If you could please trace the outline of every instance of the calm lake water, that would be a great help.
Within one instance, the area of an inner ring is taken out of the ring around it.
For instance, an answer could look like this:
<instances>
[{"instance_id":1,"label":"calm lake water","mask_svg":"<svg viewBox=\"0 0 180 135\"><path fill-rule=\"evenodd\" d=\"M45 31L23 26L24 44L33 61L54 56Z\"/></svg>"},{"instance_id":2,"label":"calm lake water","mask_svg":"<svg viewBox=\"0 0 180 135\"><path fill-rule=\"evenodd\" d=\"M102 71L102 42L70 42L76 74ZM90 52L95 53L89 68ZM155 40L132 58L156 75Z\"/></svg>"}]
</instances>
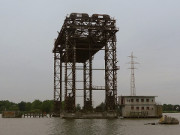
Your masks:
<instances>
[{"instance_id":1,"label":"calm lake water","mask_svg":"<svg viewBox=\"0 0 180 135\"><path fill-rule=\"evenodd\" d=\"M158 119L114 119L110 120L106 119L82 119L68 120L57 118L15 118L11 119L5 118L0 118L0 135L179 135L180 133L180 125L145 125L143 124L154 122L158 122ZM179 119L180 121L180 114L166 114L166 115L175 117Z\"/></svg>"}]
</instances>

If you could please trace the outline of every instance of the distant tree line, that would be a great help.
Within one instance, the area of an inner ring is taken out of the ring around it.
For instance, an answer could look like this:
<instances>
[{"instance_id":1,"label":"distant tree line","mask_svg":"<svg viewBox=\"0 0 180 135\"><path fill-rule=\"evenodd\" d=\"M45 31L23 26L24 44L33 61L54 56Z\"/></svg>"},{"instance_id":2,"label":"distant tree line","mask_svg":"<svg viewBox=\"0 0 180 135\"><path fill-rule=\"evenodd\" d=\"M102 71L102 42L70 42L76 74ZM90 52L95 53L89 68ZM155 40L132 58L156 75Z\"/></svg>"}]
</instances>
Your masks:
<instances>
[{"instance_id":1,"label":"distant tree line","mask_svg":"<svg viewBox=\"0 0 180 135\"><path fill-rule=\"evenodd\" d=\"M13 111L30 112L44 112L49 113L53 112L54 105L54 101L52 100L46 100L42 101L38 100L34 100L33 102L26 102L22 101L19 103L9 102L11 101L5 100L1 100L0 103L0 114L3 111ZM164 103L162 107L163 111L164 112L180 112L180 105L165 104ZM102 102L102 103L98 105L98 106L93 109L98 112L105 111L105 103ZM82 109L80 105L81 104L77 104L76 109L77 111L81 111ZM64 103L65 102L61 103L64 104Z\"/></svg>"},{"instance_id":2,"label":"distant tree line","mask_svg":"<svg viewBox=\"0 0 180 135\"><path fill-rule=\"evenodd\" d=\"M164 104L163 103L162 109L163 107L163 112L180 112L180 105Z\"/></svg>"},{"instance_id":3,"label":"distant tree line","mask_svg":"<svg viewBox=\"0 0 180 135\"><path fill-rule=\"evenodd\" d=\"M13 111L30 112L41 112L52 113L54 108L54 101L52 100L46 100L42 101L38 100L34 100L33 102L26 102L22 101L19 103L9 102L11 101L5 100L1 100L0 103L0 114L3 111ZM105 111L105 103L102 102L102 103L98 105L98 106L94 108L94 111L100 112ZM81 104L77 104L76 107L76 111L82 111L83 108L79 105ZM62 104L63 110L64 108L64 102L63 100Z\"/></svg>"},{"instance_id":4,"label":"distant tree line","mask_svg":"<svg viewBox=\"0 0 180 135\"><path fill-rule=\"evenodd\" d=\"M3 111L14 111L29 112L44 112L49 113L53 111L54 104L53 100L46 100L42 101L38 100L34 100L33 102L26 102L22 101L19 103L17 103L11 102L7 100L4 100L0 101L0 114Z\"/></svg>"}]
</instances>

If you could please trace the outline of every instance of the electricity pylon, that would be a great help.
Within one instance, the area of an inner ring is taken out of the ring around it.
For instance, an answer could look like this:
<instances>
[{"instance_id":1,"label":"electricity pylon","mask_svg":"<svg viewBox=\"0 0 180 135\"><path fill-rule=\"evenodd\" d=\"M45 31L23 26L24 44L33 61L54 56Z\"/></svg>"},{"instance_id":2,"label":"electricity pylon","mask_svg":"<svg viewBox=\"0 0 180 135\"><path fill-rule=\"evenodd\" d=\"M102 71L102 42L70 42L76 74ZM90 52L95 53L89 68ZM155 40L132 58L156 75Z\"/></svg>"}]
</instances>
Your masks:
<instances>
[{"instance_id":1,"label":"electricity pylon","mask_svg":"<svg viewBox=\"0 0 180 135\"><path fill-rule=\"evenodd\" d=\"M131 58L131 60L128 64L132 65L131 66L131 67L127 69L131 69L131 79L130 84L131 92L131 96L136 96L135 82L135 80L134 69L138 69L133 65L138 64L140 63L134 61L134 58L138 58L134 56L133 57L133 53L132 51L131 56L127 56Z\"/></svg>"}]
</instances>

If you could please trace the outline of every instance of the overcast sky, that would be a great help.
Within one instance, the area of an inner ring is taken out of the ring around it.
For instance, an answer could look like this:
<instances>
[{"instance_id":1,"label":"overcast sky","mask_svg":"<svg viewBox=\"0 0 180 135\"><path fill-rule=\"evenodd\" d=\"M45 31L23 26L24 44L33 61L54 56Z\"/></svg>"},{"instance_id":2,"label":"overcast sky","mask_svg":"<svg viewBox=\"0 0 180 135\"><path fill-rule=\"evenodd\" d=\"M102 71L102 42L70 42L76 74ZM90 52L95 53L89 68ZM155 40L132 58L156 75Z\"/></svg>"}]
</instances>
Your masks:
<instances>
[{"instance_id":1,"label":"overcast sky","mask_svg":"<svg viewBox=\"0 0 180 135\"><path fill-rule=\"evenodd\" d=\"M118 95L130 95L130 72L127 68L130 66L126 64L131 60L126 56L129 56L133 50L135 56L137 56L136 60L141 64L137 65L138 70L135 71L136 85L136 91L137 95L156 95L158 103L165 103L180 104L180 52L180 0L64 0L0 0L0 100L8 100L16 102L25 101L32 101L35 99L45 100L46 99L53 99L53 56L52 51L54 40L57 36L60 30L66 15L73 12L84 13L91 15L95 13L102 14L108 14L117 20L117 27L119 27L119 31L117 34L117 58L119 62L118 65L122 68L118 73ZM100 102L95 95L94 104ZM99 66L97 62L93 64ZM98 77L96 73L93 77ZM101 93L102 97L105 95Z\"/></svg>"}]
</instances>

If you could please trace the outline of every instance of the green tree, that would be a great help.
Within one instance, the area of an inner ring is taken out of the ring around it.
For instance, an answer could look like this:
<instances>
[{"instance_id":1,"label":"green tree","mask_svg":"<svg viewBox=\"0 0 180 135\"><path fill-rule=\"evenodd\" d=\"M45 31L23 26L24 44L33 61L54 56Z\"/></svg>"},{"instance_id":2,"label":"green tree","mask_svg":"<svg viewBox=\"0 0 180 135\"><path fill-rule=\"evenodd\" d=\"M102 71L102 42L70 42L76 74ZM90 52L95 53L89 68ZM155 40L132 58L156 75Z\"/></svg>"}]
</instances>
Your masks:
<instances>
[{"instance_id":1,"label":"green tree","mask_svg":"<svg viewBox=\"0 0 180 135\"><path fill-rule=\"evenodd\" d=\"M44 102L43 100L42 107L42 111L48 113L52 112L53 110L53 106L54 102L51 100L45 100Z\"/></svg>"},{"instance_id":2,"label":"green tree","mask_svg":"<svg viewBox=\"0 0 180 135\"><path fill-rule=\"evenodd\" d=\"M18 106L20 111L26 111L26 102L22 101L19 103L18 102Z\"/></svg>"},{"instance_id":3,"label":"green tree","mask_svg":"<svg viewBox=\"0 0 180 135\"><path fill-rule=\"evenodd\" d=\"M18 111L19 109L18 104L15 104L15 103L11 105L8 110L11 111Z\"/></svg>"},{"instance_id":4,"label":"green tree","mask_svg":"<svg viewBox=\"0 0 180 135\"><path fill-rule=\"evenodd\" d=\"M32 102L32 111L40 112L42 109L42 101L38 100L36 100Z\"/></svg>"},{"instance_id":5,"label":"green tree","mask_svg":"<svg viewBox=\"0 0 180 135\"><path fill-rule=\"evenodd\" d=\"M29 112L30 111L31 111L32 102L31 104L31 102L27 102L25 107L26 109L25 110Z\"/></svg>"},{"instance_id":6,"label":"green tree","mask_svg":"<svg viewBox=\"0 0 180 135\"><path fill-rule=\"evenodd\" d=\"M5 110L10 111L17 110L18 108L17 104L9 101L7 100L2 100L4 101L0 101L0 112L5 111Z\"/></svg>"}]
</instances>

